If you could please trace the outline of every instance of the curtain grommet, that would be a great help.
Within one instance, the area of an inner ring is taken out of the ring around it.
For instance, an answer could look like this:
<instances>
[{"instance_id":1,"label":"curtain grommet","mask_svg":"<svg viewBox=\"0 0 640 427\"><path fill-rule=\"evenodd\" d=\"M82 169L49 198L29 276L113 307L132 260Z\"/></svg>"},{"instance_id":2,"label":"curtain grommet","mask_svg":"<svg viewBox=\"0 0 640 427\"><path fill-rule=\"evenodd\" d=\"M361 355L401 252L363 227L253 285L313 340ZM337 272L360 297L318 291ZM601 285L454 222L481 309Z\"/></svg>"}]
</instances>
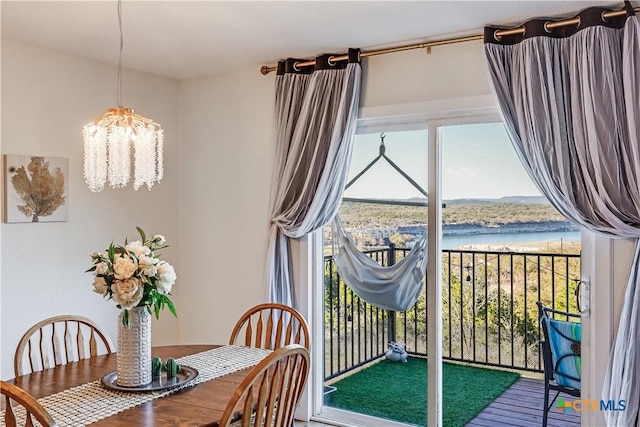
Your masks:
<instances>
[{"instance_id":1,"label":"curtain grommet","mask_svg":"<svg viewBox=\"0 0 640 427\"><path fill-rule=\"evenodd\" d=\"M553 30L549 29L548 24L552 23L550 21L546 21L543 26L544 29L546 33L551 34Z\"/></svg>"},{"instance_id":2,"label":"curtain grommet","mask_svg":"<svg viewBox=\"0 0 640 427\"><path fill-rule=\"evenodd\" d=\"M607 11L602 11L601 14L601 19L603 23L606 23L607 21L607 17L605 15Z\"/></svg>"},{"instance_id":3,"label":"curtain grommet","mask_svg":"<svg viewBox=\"0 0 640 427\"><path fill-rule=\"evenodd\" d=\"M337 63L332 60L333 57L331 56L330 55L327 59L327 63L330 67L334 67L336 64Z\"/></svg>"},{"instance_id":4,"label":"curtain grommet","mask_svg":"<svg viewBox=\"0 0 640 427\"><path fill-rule=\"evenodd\" d=\"M295 62L294 61L293 66L294 71L299 72L301 71L301 68L299 67L297 62Z\"/></svg>"},{"instance_id":5,"label":"curtain grommet","mask_svg":"<svg viewBox=\"0 0 640 427\"><path fill-rule=\"evenodd\" d=\"M498 35L498 32L501 30L496 29L493 33L493 37L496 41L500 41L502 40L502 36Z\"/></svg>"}]
</instances>

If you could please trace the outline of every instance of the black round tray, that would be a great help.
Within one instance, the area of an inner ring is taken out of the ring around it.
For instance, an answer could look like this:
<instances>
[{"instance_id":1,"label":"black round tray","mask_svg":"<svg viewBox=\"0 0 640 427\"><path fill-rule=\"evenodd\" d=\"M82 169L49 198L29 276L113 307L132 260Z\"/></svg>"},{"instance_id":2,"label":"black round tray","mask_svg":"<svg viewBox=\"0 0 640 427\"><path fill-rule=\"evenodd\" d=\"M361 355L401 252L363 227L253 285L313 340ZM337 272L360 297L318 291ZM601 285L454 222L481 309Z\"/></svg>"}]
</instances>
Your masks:
<instances>
[{"instance_id":1,"label":"black round tray","mask_svg":"<svg viewBox=\"0 0 640 427\"><path fill-rule=\"evenodd\" d=\"M181 368L176 377L168 379L164 371L161 376L152 379L151 383L143 386L131 387L121 386L117 384L117 371L113 371L102 377L101 382L106 388L119 391L132 392L146 392L170 389L186 384L195 379L200 373L195 369L187 366L181 365Z\"/></svg>"}]
</instances>

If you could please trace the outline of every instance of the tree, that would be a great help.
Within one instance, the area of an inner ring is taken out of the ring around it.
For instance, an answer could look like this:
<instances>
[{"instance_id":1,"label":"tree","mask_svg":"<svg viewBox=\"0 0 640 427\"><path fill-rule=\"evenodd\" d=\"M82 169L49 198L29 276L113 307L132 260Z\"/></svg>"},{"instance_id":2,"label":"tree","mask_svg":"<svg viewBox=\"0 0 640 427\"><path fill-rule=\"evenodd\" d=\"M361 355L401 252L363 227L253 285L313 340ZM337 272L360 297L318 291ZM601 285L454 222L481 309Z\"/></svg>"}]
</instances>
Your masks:
<instances>
[{"instance_id":1,"label":"tree","mask_svg":"<svg viewBox=\"0 0 640 427\"><path fill-rule=\"evenodd\" d=\"M414 239L414 236L409 234L399 234L398 233L391 235L392 236L388 239L397 247L406 247L408 243Z\"/></svg>"},{"instance_id":2,"label":"tree","mask_svg":"<svg viewBox=\"0 0 640 427\"><path fill-rule=\"evenodd\" d=\"M32 216L32 222L38 222L40 216L48 216L52 215L54 211L65 203L64 190L64 176L60 168L55 168L52 174L49 170L49 162L45 162L44 157L31 157L31 161L26 168L22 166L16 170L11 178L11 182L18 196L24 204L17 206L17 209L26 216Z\"/></svg>"}]
</instances>

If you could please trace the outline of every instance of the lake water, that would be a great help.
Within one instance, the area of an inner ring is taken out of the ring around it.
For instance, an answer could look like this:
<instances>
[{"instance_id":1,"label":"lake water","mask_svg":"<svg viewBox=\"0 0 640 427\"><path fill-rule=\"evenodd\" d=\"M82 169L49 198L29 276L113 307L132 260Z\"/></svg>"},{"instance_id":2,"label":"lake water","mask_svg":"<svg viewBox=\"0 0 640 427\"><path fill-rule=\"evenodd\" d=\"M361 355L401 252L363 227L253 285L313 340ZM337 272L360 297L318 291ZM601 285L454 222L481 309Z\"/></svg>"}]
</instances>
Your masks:
<instances>
[{"instance_id":1,"label":"lake water","mask_svg":"<svg viewBox=\"0 0 640 427\"><path fill-rule=\"evenodd\" d=\"M562 238L562 242L576 241L580 241L581 234L580 231L566 231L562 232L541 232L519 233L472 234L456 235L443 235L442 249L455 249L462 245L481 244L517 243L522 244L534 242L545 242L559 244Z\"/></svg>"}]
</instances>

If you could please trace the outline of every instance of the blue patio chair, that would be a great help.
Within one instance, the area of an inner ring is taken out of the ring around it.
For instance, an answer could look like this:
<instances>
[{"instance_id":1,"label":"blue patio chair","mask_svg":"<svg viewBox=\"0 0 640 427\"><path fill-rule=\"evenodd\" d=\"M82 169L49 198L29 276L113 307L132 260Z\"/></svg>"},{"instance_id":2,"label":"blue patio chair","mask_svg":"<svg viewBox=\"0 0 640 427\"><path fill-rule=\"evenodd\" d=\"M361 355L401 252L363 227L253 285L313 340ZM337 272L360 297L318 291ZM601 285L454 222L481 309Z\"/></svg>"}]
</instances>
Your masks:
<instances>
[{"instance_id":1,"label":"blue patio chair","mask_svg":"<svg viewBox=\"0 0 640 427\"><path fill-rule=\"evenodd\" d=\"M543 338L540 342L540 348L543 356L545 391L543 413L543 427L547 426L548 413L561 391L575 397L580 397L581 387L580 380L581 374L581 323L556 319L554 314L563 319L580 319L580 315L560 311L544 307L542 303L538 301L539 316L540 324L543 334ZM550 403L549 395L551 391L557 391Z\"/></svg>"}]
</instances>

